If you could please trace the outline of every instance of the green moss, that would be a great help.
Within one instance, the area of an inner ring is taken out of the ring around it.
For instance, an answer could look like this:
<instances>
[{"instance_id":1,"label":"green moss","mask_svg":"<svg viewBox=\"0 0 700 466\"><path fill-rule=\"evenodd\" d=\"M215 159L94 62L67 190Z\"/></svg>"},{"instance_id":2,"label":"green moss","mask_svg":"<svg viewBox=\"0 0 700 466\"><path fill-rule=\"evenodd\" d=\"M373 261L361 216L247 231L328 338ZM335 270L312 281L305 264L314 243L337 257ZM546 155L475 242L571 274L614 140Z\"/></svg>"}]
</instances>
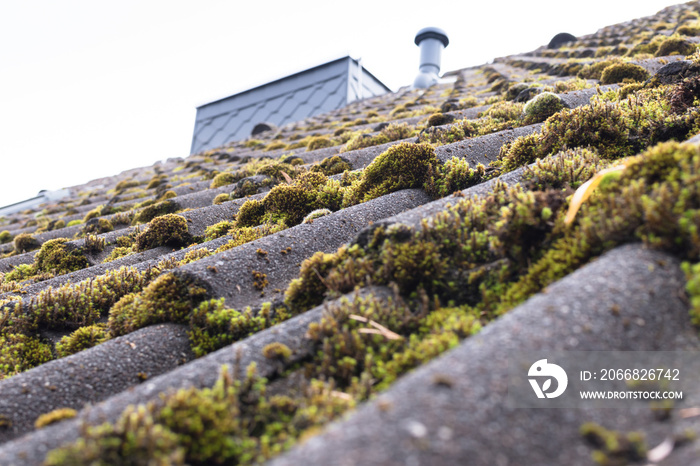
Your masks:
<instances>
[{"instance_id":1,"label":"green moss","mask_svg":"<svg viewBox=\"0 0 700 466\"><path fill-rule=\"evenodd\" d=\"M153 219L149 223L148 228L137 236L136 241L136 247L137 251L141 251L154 248L160 246L167 246L173 248L177 248L182 247L188 244L193 240L188 230L187 220L181 216L173 214L167 214Z\"/></svg>"},{"instance_id":2,"label":"green moss","mask_svg":"<svg viewBox=\"0 0 700 466\"><path fill-rule=\"evenodd\" d=\"M189 322L190 327L189 336L192 348L196 356L200 357L253 334L272 325L277 319L272 318L269 308L264 308L260 313L254 314L249 310L242 312L225 308L223 299L203 301L193 312Z\"/></svg>"},{"instance_id":3,"label":"green moss","mask_svg":"<svg viewBox=\"0 0 700 466\"><path fill-rule=\"evenodd\" d=\"M4 244L9 242L12 241L13 237L9 231L5 230L1 232L0 233L0 244Z\"/></svg>"},{"instance_id":4,"label":"green moss","mask_svg":"<svg viewBox=\"0 0 700 466\"><path fill-rule=\"evenodd\" d=\"M65 357L95 346L103 342L107 339L107 332L105 324L95 324L79 328L69 335L62 337L60 341L56 344L56 351L59 357Z\"/></svg>"},{"instance_id":5,"label":"green moss","mask_svg":"<svg viewBox=\"0 0 700 466\"><path fill-rule=\"evenodd\" d=\"M82 224L83 222L83 220L77 219L75 220L71 220L73 221L68 222L67 226L70 227L76 225Z\"/></svg>"},{"instance_id":6,"label":"green moss","mask_svg":"<svg viewBox=\"0 0 700 466\"><path fill-rule=\"evenodd\" d=\"M143 407L128 409L113 425L106 423L99 426L87 427L78 441L68 447L50 452L47 456L45 463L48 466L55 466L71 464L125 465L165 465L184 466L184 451L178 444L176 435L162 425L155 423L151 414Z\"/></svg>"},{"instance_id":7,"label":"green moss","mask_svg":"<svg viewBox=\"0 0 700 466\"><path fill-rule=\"evenodd\" d=\"M271 151L285 149L287 148L287 144L286 144L282 142L271 142L271 143L267 145L264 149L264 151Z\"/></svg>"},{"instance_id":8,"label":"green moss","mask_svg":"<svg viewBox=\"0 0 700 466\"><path fill-rule=\"evenodd\" d=\"M177 212L180 209L177 203L171 200L168 200L156 203L145 208L136 214L132 222L133 224L146 223L157 217Z\"/></svg>"},{"instance_id":9,"label":"green moss","mask_svg":"<svg viewBox=\"0 0 700 466\"><path fill-rule=\"evenodd\" d=\"M136 181L132 180L123 180L119 182L115 186L114 188L115 192L119 193L128 189L134 187L138 186L140 184Z\"/></svg>"},{"instance_id":10,"label":"green moss","mask_svg":"<svg viewBox=\"0 0 700 466\"><path fill-rule=\"evenodd\" d=\"M103 261L103 263L108 263L120 258L128 256L136 252L131 246L127 247L115 247L107 257Z\"/></svg>"},{"instance_id":11,"label":"green moss","mask_svg":"<svg viewBox=\"0 0 700 466\"><path fill-rule=\"evenodd\" d=\"M372 163L363 171L362 176L356 187L354 195L363 201L367 201L401 189L422 187L427 180L431 167L439 163L432 146L425 144L401 143L390 147L387 151L376 157Z\"/></svg>"},{"instance_id":12,"label":"green moss","mask_svg":"<svg viewBox=\"0 0 700 466\"><path fill-rule=\"evenodd\" d=\"M216 196L213 201L213 205L217 205L221 204L230 200L230 195L225 193L221 193Z\"/></svg>"},{"instance_id":13,"label":"green moss","mask_svg":"<svg viewBox=\"0 0 700 466\"><path fill-rule=\"evenodd\" d=\"M700 35L700 26L683 25L676 30L676 33L682 36L696 36ZM684 54L687 55L689 54Z\"/></svg>"},{"instance_id":14,"label":"green moss","mask_svg":"<svg viewBox=\"0 0 700 466\"><path fill-rule=\"evenodd\" d=\"M534 134L519 138L512 143L502 146L499 165L508 171L533 162L537 159L557 152L565 148L585 147L589 146L597 151L602 159L615 159L630 155L651 144L671 138L683 139L693 127L695 123L695 115L689 114L679 117L668 114L669 105L663 88L639 92L634 99L628 99L619 103L595 100L589 105L558 113L549 118L545 124L540 135Z\"/></svg>"},{"instance_id":15,"label":"green moss","mask_svg":"<svg viewBox=\"0 0 700 466\"><path fill-rule=\"evenodd\" d=\"M641 66L629 63L616 63L605 68L602 73L600 79L601 84L609 84L625 82L637 82L644 81L649 78L649 73L643 68Z\"/></svg>"},{"instance_id":16,"label":"green moss","mask_svg":"<svg viewBox=\"0 0 700 466\"><path fill-rule=\"evenodd\" d=\"M71 244L64 238L50 240L45 242L35 256L35 264L38 271L60 275L83 269L89 265L82 251Z\"/></svg>"},{"instance_id":17,"label":"green moss","mask_svg":"<svg viewBox=\"0 0 700 466\"><path fill-rule=\"evenodd\" d=\"M593 79L600 80L603 72L606 68L612 65L617 64L622 62L619 58L613 58L613 59L601 61L585 66L578 72L577 77L583 79Z\"/></svg>"},{"instance_id":18,"label":"green moss","mask_svg":"<svg viewBox=\"0 0 700 466\"><path fill-rule=\"evenodd\" d=\"M302 223L305 224L311 224L316 219L330 214L333 212L329 209L328 209L322 208L324 209L318 209L311 212L303 219Z\"/></svg>"},{"instance_id":19,"label":"green moss","mask_svg":"<svg viewBox=\"0 0 700 466\"><path fill-rule=\"evenodd\" d=\"M484 181L486 174L484 165L480 164L472 168L467 160L461 158L453 157L443 164L431 165L424 185L425 191L435 198L440 198L465 189Z\"/></svg>"},{"instance_id":20,"label":"green moss","mask_svg":"<svg viewBox=\"0 0 700 466\"><path fill-rule=\"evenodd\" d=\"M374 135L370 135L365 133L358 133L351 139L347 143L341 150L341 152L351 151L383 144L390 142L408 138L413 135L414 129L405 123L392 123Z\"/></svg>"},{"instance_id":21,"label":"green moss","mask_svg":"<svg viewBox=\"0 0 700 466\"><path fill-rule=\"evenodd\" d=\"M597 172L607 167L609 163L603 160L592 150L579 148L566 150L556 155L537 160L535 167L525 167L522 178L530 189L542 191L549 189L566 189L567 187L575 189L588 180Z\"/></svg>"},{"instance_id":22,"label":"green moss","mask_svg":"<svg viewBox=\"0 0 700 466\"><path fill-rule=\"evenodd\" d=\"M114 230L114 226L111 221L105 218L99 218L88 221L85 227L81 231L82 234L100 234L112 231Z\"/></svg>"},{"instance_id":23,"label":"green moss","mask_svg":"<svg viewBox=\"0 0 700 466\"><path fill-rule=\"evenodd\" d=\"M70 408L60 408L47 413L43 414L38 417L34 425L37 430L44 427L64 420L73 418L77 416L77 410Z\"/></svg>"},{"instance_id":24,"label":"green moss","mask_svg":"<svg viewBox=\"0 0 700 466\"><path fill-rule=\"evenodd\" d=\"M96 218L102 215L101 211L103 206L100 206L90 211L85 215L83 219L83 223L87 223L90 219Z\"/></svg>"},{"instance_id":25,"label":"green moss","mask_svg":"<svg viewBox=\"0 0 700 466\"><path fill-rule=\"evenodd\" d=\"M210 185L210 189L213 189L228 185L236 181L235 177L232 173L226 172L222 172L215 176L212 181Z\"/></svg>"},{"instance_id":26,"label":"green moss","mask_svg":"<svg viewBox=\"0 0 700 466\"><path fill-rule=\"evenodd\" d=\"M263 217L265 213L265 206L260 200L252 199L247 201L240 207L236 217L235 226L238 228L259 226L263 221Z\"/></svg>"},{"instance_id":27,"label":"green moss","mask_svg":"<svg viewBox=\"0 0 700 466\"><path fill-rule=\"evenodd\" d=\"M518 120L523 112L523 104L505 101L501 101L494 104L480 116L487 117L504 121Z\"/></svg>"},{"instance_id":28,"label":"green moss","mask_svg":"<svg viewBox=\"0 0 700 466\"><path fill-rule=\"evenodd\" d=\"M306 151L311 151L323 148L334 146L335 144L329 137L316 136L309 139L309 140L306 146Z\"/></svg>"},{"instance_id":29,"label":"green moss","mask_svg":"<svg viewBox=\"0 0 700 466\"><path fill-rule=\"evenodd\" d=\"M682 55L684 56L693 54L696 49L696 45L686 40L679 37L669 37L661 42L655 54L658 57L672 55Z\"/></svg>"},{"instance_id":30,"label":"green moss","mask_svg":"<svg viewBox=\"0 0 700 466\"><path fill-rule=\"evenodd\" d=\"M292 355L292 350L287 346L279 342L274 342L267 345L262 349L262 353L264 357L268 359L279 360L283 361L289 359Z\"/></svg>"},{"instance_id":31,"label":"green moss","mask_svg":"<svg viewBox=\"0 0 700 466\"><path fill-rule=\"evenodd\" d=\"M228 221L223 221L216 224L210 226L206 228L205 235L205 241L211 241L220 237L227 235L230 230L234 227L234 222Z\"/></svg>"},{"instance_id":32,"label":"green moss","mask_svg":"<svg viewBox=\"0 0 700 466\"><path fill-rule=\"evenodd\" d=\"M40 365L51 360L52 356L50 346L42 342L36 338L21 334L7 333L0 334L0 380Z\"/></svg>"},{"instance_id":33,"label":"green moss","mask_svg":"<svg viewBox=\"0 0 700 466\"><path fill-rule=\"evenodd\" d=\"M439 126L448 124L454 121L454 117L448 114L439 113L435 113L428 118L426 125L426 127Z\"/></svg>"},{"instance_id":34,"label":"green moss","mask_svg":"<svg viewBox=\"0 0 700 466\"><path fill-rule=\"evenodd\" d=\"M123 335L152 324L167 322L180 323L188 323L191 312L206 295L206 290L194 283L178 277L171 273L167 273L159 276L140 293L133 293L125 296L121 299L110 309L108 322L107 326L111 337Z\"/></svg>"},{"instance_id":35,"label":"green moss","mask_svg":"<svg viewBox=\"0 0 700 466\"><path fill-rule=\"evenodd\" d=\"M351 170L350 164L345 160L339 156L334 156L323 159L319 164L313 166L311 169L312 172L318 172L323 174L329 176L342 173L347 170Z\"/></svg>"},{"instance_id":36,"label":"green moss","mask_svg":"<svg viewBox=\"0 0 700 466\"><path fill-rule=\"evenodd\" d=\"M592 458L599 464L607 465L626 464L630 462L636 462L645 461L647 457L647 448L644 435L638 432L622 433L615 431L609 430L595 423L589 422L584 424L580 428L580 434L593 446L598 449L592 453Z\"/></svg>"},{"instance_id":37,"label":"green moss","mask_svg":"<svg viewBox=\"0 0 700 466\"><path fill-rule=\"evenodd\" d=\"M37 270L35 264L21 264L14 267L12 271L5 274L4 279L5 282L20 282L29 279L37 274Z\"/></svg>"},{"instance_id":38,"label":"green moss","mask_svg":"<svg viewBox=\"0 0 700 466\"><path fill-rule=\"evenodd\" d=\"M532 124L542 122L551 116L560 111L565 107L563 100L558 95L548 92L543 92L539 94L525 105L523 111L525 124Z\"/></svg>"},{"instance_id":39,"label":"green moss","mask_svg":"<svg viewBox=\"0 0 700 466\"><path fill-rule=\"evenodd\" d=\"M39 248L42 245L33 236L27 233L21 233L16 235L13 241L14 247L15 252L20 253L28 252Z\"/></svg>"},{"instance_id":40,"label":"green moss","mask_svg":"<svg viewBox=\"0 0 700 466\"><path fill-rule=\"evenodd\" d=\"M117 301L126 294L140 290L159 274L161 269L154 267L143 272L139 272L132 268L122 267L120 269L108 271L106 274L74 284L67 284L54 289L50 288L43 290L29 302L21 305L22 310L33 319L33 325L49 329L75 329L96 323L102 313L108 310Z\"/></svg>"}]
</instances>

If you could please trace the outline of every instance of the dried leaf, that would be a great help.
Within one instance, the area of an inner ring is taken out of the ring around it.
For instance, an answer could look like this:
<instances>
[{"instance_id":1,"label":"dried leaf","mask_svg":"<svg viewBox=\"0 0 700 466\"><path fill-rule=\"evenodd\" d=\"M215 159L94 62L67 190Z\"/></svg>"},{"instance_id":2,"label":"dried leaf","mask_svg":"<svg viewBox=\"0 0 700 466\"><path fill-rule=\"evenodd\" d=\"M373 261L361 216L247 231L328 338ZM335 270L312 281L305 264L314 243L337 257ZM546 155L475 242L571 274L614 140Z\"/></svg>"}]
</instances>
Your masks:
<instances>
[{"instance_id":1,"label":"dried leaf","mask_svg":"<svg viewBox=\"0 0 700 466\"><path fill-rule=\"evenodd\" d=\"M589 180L577 189L572 198L565 220L565 224L570 225L573 221L582 204L586 201L605 176L610 173L624 170L626 165L618 165L600 171Z\"/></svg>"},{"instance_id":2,"label":"dried leaf","mask_svg":"<svg viewBox=\"0 0 700 466\"><path fill-rule=\"evenodd\" d=\"M353 397L350 395L346 393L333 390L335 391L331 391L331 395L338 398L348 401L352 401Z\"/></svg>"},{"instance_id":3,"label":"dried leaf","mask_svg":"<svg viewBox=\"0 0 700 466\"><path fill-rule=\"evenodd\" d=\"M280 171L280 172L284 178L287 183L290 184L293 182L292 178L285 172L281 170Z\"/></svg>"},{"instance_id":4,"label":"dried leaf","mask_svg":"<svg viewBox=\"0 0 700 466\"><path fill-rule=\"evenodd\" d=\"M657 463L664 460L673 450L674 446L674 441L672 437L668 437L657 446L647 452L647 458L651 463Z\"/></svg>"}]
</instances>

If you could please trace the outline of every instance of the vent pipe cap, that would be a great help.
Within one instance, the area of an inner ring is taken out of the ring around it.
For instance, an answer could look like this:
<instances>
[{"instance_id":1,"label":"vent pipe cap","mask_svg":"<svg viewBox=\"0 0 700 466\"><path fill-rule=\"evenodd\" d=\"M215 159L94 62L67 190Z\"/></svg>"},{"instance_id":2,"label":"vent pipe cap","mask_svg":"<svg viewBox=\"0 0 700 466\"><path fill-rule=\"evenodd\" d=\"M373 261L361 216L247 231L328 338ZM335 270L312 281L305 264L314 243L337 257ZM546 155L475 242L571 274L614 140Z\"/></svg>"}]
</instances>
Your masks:
<instances>
[{"instance_id":1,"label":"vent pipe cap","mask_svg":"<svg viewBox=\"0 0 700 466\"><path fill-rule=\"evenodd\" d=\"M446 32L439 28L433 27L427 27L420 30L417 34L415 38L415 44L420 46L420 42L424 40L430 38L439 40L443 45L443 47L447 47L449 44L449 40Z\"/></svg>"},{"instance_id":2,"label":"vent pipe cap","mask_svg":"<svg viewBox=\"0 0 700 466\"><path fill-rule=\"evenodd\" d=\"M441 64L441 54L443 49L449 44L449 40L445 32L441 29L434 27L430 27L419 30L415 38L415 42L420 48L420 56L419 73L414 82L413 87L423 89L428 88L439 82L439 75Z\"/></svg>"}]
</instances>

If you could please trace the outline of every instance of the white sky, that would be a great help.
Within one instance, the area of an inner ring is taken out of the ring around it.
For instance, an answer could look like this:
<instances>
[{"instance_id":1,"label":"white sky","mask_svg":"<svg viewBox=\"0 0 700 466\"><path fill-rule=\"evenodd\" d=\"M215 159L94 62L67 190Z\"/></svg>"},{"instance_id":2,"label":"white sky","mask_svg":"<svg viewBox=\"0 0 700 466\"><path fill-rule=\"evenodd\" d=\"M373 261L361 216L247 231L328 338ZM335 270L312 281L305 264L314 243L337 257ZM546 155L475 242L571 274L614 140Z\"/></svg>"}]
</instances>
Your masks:
<instances>
[{"instance_id":1,"label":"white sky","mask_svg":"<svg viewBox=\"0 0 700 466\"><path fill-rule=\"evenodd\" d=\"M444 52L442 72L485 63L496 57L529 51L546 44L556 33L589 34L604 26L652 14L676 1L667 0L612 1L608 0L568 1L408 1L361 0L342 2L310 0L285 1L195 0L0 0L0 206L35 196L40 189L60 189L171 157L188 156L197 106L345 55L361 58L366 68L393 90L413 82L418 66L419 50L412 42L418 29L434 25L447 31L451 43Z\"/></svg>"}]
</instances>

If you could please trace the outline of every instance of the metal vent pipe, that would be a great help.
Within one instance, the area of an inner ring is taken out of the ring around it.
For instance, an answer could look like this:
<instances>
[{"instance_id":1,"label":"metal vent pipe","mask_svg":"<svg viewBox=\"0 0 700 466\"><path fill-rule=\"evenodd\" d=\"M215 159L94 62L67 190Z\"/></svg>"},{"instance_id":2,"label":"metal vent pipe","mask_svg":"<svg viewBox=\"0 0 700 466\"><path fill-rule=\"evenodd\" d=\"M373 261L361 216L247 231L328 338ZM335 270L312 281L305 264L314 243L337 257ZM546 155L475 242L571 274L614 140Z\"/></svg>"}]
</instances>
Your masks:
<instances>
[{"instance_id":1,"label":"metal vent pipe","mask_svg":"<svg viewBox=\"0 0 700 466\"><path fill-rule=\"evenodd\" d=\"M449 44L449 40L445 32L441 29L433 27L429 27L420 30L415 37L415 44L420 47L420 57L419 74L415 79L413 84L414 88L427 88L435 84L439 81L439 75L441 63L441 54L443 49Z\"/></svg>"}]
</instances>

